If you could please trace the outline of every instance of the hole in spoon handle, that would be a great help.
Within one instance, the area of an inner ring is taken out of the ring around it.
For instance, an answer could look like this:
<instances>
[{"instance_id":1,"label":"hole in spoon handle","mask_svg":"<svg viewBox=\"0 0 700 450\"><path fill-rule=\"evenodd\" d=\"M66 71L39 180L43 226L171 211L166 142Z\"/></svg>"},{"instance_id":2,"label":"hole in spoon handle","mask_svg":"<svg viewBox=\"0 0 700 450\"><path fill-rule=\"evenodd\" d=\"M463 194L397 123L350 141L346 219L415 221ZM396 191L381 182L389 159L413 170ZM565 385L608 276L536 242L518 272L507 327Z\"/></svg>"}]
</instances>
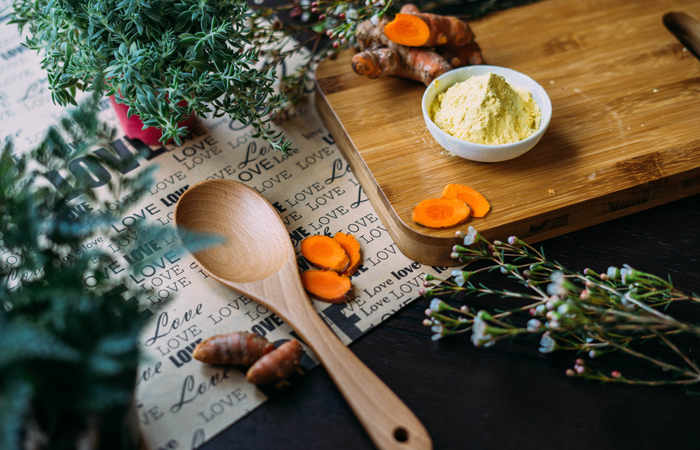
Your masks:
<instances>
[{"instance_id":1,"label":"hole in spoon handle","mask_svg":"<svg viewBox=\"0 0 700 450\"><path fill-rule=\"evenodd\" d=\"M399 442L408 442L409 440L409 435L408 431L404 428L403 427L399 427L394 430L394 438Z\"/></svg>"}]
</instances>

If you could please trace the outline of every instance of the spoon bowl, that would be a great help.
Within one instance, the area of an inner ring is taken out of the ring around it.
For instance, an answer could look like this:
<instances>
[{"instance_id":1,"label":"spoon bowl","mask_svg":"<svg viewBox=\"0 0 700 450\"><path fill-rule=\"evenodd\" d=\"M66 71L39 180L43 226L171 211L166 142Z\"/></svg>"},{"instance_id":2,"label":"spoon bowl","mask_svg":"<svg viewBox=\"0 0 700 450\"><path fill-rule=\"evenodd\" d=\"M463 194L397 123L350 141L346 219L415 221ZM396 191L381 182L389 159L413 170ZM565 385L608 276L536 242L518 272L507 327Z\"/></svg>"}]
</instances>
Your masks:
<instances>
[{"instance_id":1,"label":"spoon bowl","mask_svg":"<svg viewBox=\"0 0 700 450\"><path fill-rule=\"evenodd\" d=\"M294 251L285 228L272 208L261 204L260 199L249 195L250 188L240 183L216 183L206 182L195 189L190 189L177 204L175 215L175 224L190 231L216 234L226 238L223 244L197 253L196 259L214 275L231 281L244 283L266 279L280 270Z\"/></svg>"},{"instance_id":2,"label":"spoon bowl","mask_svg":"<svg viewBox=\"0 0 700 450\"><path fill-rule=\"evenodd\" d=\"M175 208L174 222L181 230L221 235L225 239L224 244L191 254L199 266L213 278L272 310L297 332L301 338L316 354L377 447L381 449L432 449L432 443L426 430L417 418L399 398L340 341L316 312L303 289L295 254L288 232L272 205L256 191L241 183L228 180L207 180L191 187L181 196Z\"/></svg>"}]
</instances>

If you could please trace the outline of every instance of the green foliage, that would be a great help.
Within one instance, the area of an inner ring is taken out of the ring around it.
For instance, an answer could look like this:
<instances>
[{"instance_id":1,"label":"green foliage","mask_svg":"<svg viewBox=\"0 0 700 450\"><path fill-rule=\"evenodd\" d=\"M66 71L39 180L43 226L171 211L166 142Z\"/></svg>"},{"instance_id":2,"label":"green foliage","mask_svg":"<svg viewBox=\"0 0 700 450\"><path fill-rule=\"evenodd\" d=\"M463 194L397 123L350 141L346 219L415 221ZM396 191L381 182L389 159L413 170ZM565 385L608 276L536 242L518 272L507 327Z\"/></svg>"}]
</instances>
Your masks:
<instances>
[{"instance_id":1,"label":"green foliage","mask_svg":"<svg viewBox=\"0 0 700 450\"><path fill-rule=\"evenodd\" d=\"M98 81L96 93L74 110L57 127L50 129L40 146L22 157L15 156L9 143L0 151L0 252L3 262L0 271L0 394L0 448L20 449L20 436L30 428L38 429L48 440L50 448L75 448L75 439L90 426L90 416L122 415L132 403L138 357L137 340L141 322L138 318L138 304L107 292L124 281L122 276L105 277L104 267L110 260L99 251L86 252L80 245L94 235L106 236L111 223L118 217L88 212L77 220L69 214L70 204L42 175L53 169L66 173L69 161L97 145L107 146L114 132L106 128L96 119L100 93ZM144 175L111 183L103 194L107 200L126 190L137 193L148 186L148 172ZM94 274L100 281L99 288L86 289L84 278ZM98 206L101 201L92 190L86 189L84 199ZM122 449L120 439L110 444ZM123 433L120 422L115 422L119 428L115 435ZM99 430L102 436L110 434L109 430Z\"/></svg>"},{"instance_id":2,"label":"green foliage","mask_svg":"<svg viewBox=\"0 0 700 450\"><path fill-rule=\"evenodd\" d=\"M286 150L289 143L269 125L270 111L284 103L284 96L274 92L275 72L272 66L257 68L259 49L249 46L254 32L247 26L251 15L244 0L165 0L157 1L127 0L14 0L13 21L21 28L27 26L30 34L25 43L29 48L43 52L42 66L47 72L54 102L61 105L75 104L76 90L93 90L95 79L104 76L108 95L116 95L117 101L129 105L129 115L138 114L146 125L163 129L163 142L173 138L178 142L187 132L177 124L194 112L201 116L211 112L214 117L225 115L243 122L251 122L258 136L268 139L277 150Z\"/></svg>"}]
</instances>

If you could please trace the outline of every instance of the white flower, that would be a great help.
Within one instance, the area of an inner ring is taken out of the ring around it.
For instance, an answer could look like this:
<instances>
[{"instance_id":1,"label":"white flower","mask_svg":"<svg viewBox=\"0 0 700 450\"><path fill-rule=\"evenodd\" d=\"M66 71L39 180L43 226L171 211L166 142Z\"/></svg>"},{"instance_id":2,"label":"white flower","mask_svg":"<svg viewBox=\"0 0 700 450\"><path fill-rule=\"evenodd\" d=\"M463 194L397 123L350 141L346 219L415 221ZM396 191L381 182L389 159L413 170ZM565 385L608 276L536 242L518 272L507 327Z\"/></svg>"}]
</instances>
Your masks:
<instances>
[{"instance_id":1,"label":"white flower","mask_svg":"<svg viewBox=\"0 0 700 450\"><path fill-rule=\"evenodd\" d=\"M538 330L542 325L542 324L539 320L535 319L530 319L527 323L527 330L530 332L534 332Z\"/></svg>"},{"instance_id":2,"label":"white flower","mask_svg":"<svg viewBox=\"0 0 700 450\"><path fill-rule=\"evenodd\" d=\"M620 277L620 270L617 268L613 266L610 266L607 271L607 274L610 278L615 279L619 279Z\"/></svg>"},{"instance_id":3,"label":"white flower","mask_svg":"<svg viewBox=\"0 0 700 450\"><path fill-rule=\"evenodd\" d=\"M464 245L470 245L474 243L476 238L477 232L473 226L469 226L468 228L468 232L464 239Z\"/></svg>"},{"instance_id":4,"label":"white flower","mask_svg":"<svg viewBox=\"0 0 700 450\"><path fill-rule=\"evenodd\" d=\"M555 340L548 334L543 334L541 338L539 351L543 353L550 353L555 350L557 345Z\"/></svg>"},{"instance_id":5,"label":"white flower","mask_svg":"<svg viewBox=\"0 0 700 450\"><path fill-rule=\"evenodd\" d=\"M551 283L547 287L547 293L550 295L558 295L564 297L567 293L566 289L564 286L565 278L562 272L557 272L552 273L550 277Z\"/></svg>"},{"instance_id":6,"label":"white flower","mask_svg":"<svg viewBox=\"0 0 700 450\"><path fill-rule=\"evenodd\" d=\"M455 276L454 282L460 287L462 287L465 283L466 281L464 277L460 275L456 277Z\"/></svg>"},{"instance_id":7,"label":"white flower","mask_svg":"<svg viewBox=\"0 0 700 450\"><path fill-rule=\"evenodd\" d=\"M370 20L371 23L376 26L377 25L379 21L379 17L376 15L375 15L371 17Z\"/></svg>"},{"instance_id":8,"label":"white flower","mask_svg":"<svg viewBox=\"0 0 700 450\"><path fill-rule=\"evenodd\" d=\"M354 20L353 21L358 19L359 15L356 9L352 8L347 10L346 15L347 19L352 20Z\"/></svg>"},{"instance_id":9,"label":"white flower","mask_svg":"<svg viewBox=\"0 0 700 450\"><path fill-rule=\"evenodd\" d=\"M475 347L482 347L480 346L488 347L494 344L495 341L492 340L492 336L490 334L486 334L487 329L487 325L484 320L477 316L473 322L471 339Z\"/></svg>"},{"instance_id":10,"label":"white flower","mask_svg":"<svg viewBox=\"0 0 700 450\"><path fill-rule=\"evenodd\" d=\"M446 309L448 305L439 299L433 299L430 304L430 309L433 311L438 312L442 311Z\"/></svg>"}]
</instances>

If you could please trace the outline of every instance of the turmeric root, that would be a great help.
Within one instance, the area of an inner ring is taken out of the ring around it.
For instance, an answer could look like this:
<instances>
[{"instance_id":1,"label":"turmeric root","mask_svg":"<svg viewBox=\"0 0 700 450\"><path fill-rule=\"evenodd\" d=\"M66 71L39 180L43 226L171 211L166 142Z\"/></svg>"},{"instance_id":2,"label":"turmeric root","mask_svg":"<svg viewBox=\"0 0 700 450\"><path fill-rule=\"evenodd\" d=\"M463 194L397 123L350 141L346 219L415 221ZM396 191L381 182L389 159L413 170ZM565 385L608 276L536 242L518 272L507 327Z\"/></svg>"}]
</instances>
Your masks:
<instances>
[{"instance_id":1,"label":"turmeric root","mask_svg":"<svg viewBox=\"0 0 700 450\"><path fill-rule=\"evenodd\" d=\"M359 242L352 235L339 232L335 234L333 239L337 241L345 251L350 259L350 264L344 271L339 274L351 277L357 270L360 264L361 258L361 250Z\"/></svg>"},{"instance_id":2,"label":"turmeric root","mask_svg":"<svg viewBox=\"0 0 700 450\"><path fill-rule=\"evenodd\" d=\"M433 51L426 49L412 48L407 51L405 57L401 58L397 52L388 48L382 48L374 50L367 50L353 56L352 67L356 73L373 78L391 75L423 82L425 85L429 85L435 78L445 73L453 68L444 57Z\"/></svg>"},{"instance_id":3,"label":"turmeric root","mask_svg":"<svg viewBox=\"0 0 700 450\"><path fill-rule=\"evenodd\" d=\"M479 46L476 41L473 41L461 47L437 47L436 51L448 61L454 68L472 65L480 65L485 63Z\"/></svg>"},{"instance_id":4,"label":"turmeric root","mask_svg":"<svg viewBox=\"0 0 700 450\"><path fill-rule=\"evenodd\" d=\"M359 23L356 28L355 35L359 50L374 49L381 47L386 47L393 43L384 35L384 26L390 22L386 19L381 19L375 25L369 20L365 20Z\"/></svg>"},{"instance_id":5,"label":"turmeric root","mask_svg":"<svg viewBox=\"0 0 700 450\"><path fill-rule=\"evenodd\" d=\"M303 348L297 339L293 339L284 343L280 346L256 361L253 365L247 372L246 377L248 381L257 385L261 385L268 384L286 379L295 372L304 353Z\"/></svg>"},{"instance_id":6,"label":"turmeric root","mask_svg":"<svg viewBox=\"0 0 700 450\"><path fill-rule=\"evenodd\" d=\"M303 257L313 265L321 269L339 272L345 271L350 262L349 257L339 243L328 236L322 235L316 235L305 238L301 243L300 249Z\"/></svg>"},{"instance_id":7,"label":"turmeric root","mask_svg":"<svg viewBox=\"0 0 700 450\"><path fill-rule=\"evenodd\" d=\"M333 271L315 270L310 270L301 274L302 283L305 289L312 297L321 301L332 303L344 303L350 300L353 287L349 277Z\"/></svg>"},{"instance_id":8,"label":"turmeric root","mask_svg":"<svg viewBox=\"0 0 700 450\"><path fill-rule=\"evenodd\" d=\"M427 13L420 13L414 5L405 5L393 21L385 25L384 32L387 38L395 43L412 47L425 47L446 46L461 47L474 40L474 34L467 23L456 18Z\"/></svg>"},{"instance_id":9,"label":"turmeric root","mask_svg":"<svg viewBox=\"0 0 700 450\"><path fill-rule=\"evenodd\" d=\"M444 198L433 198L422 201L415 206L412 213L412 220L417 223L430 228L451 228L464 222L471 216L471 208L465 203L459 200Z\"/></svg>"},{"instance_id":10,"label":"turmeric root","mask_svg":"<svg viewBox=\"0 0 700 450\"><path fill-rule=\"evenodd\" d=\"M459 200L469 205L473 212L473 216L479 218L485 216L490 209L490 204L482 194L475 190L469 187L457 184L449 184L443 188L442 197Z\"/></svg>"},{"instance_id":11,"label":"turmeric root","mask_svg":"<svg viewBox=\"0 0 700 450\"><path fill-rule=\"evenodd\" d=\"M420 81L427 85L435 78L454 68L472 64L484 64L479 46L473 39L473 34L467 24L456 19L427 14L429 23L451 23L455 20L463 25L453 25L461 30L459 39L447 39L437 38L442 44L432 43L437 46L433 49L416 48L400 44L390 39L392 22L386 19L382 19L373 23L367 19L357 25L355 36L360 52L352 58L352 68L356 73L373 79L383 76L395 76ZM413 5L404 5L400 14L416 18L425 27L429 27L423 19L418 18L425 16ZM429 40L423 47L431 46ZM442 24L440 29L445 29L447 25Z\"/></svg>"},{"instance_id":12,"label":"turmeric root","mask_svg":"<svg viewBox=\"0 0 700 450\"><path fill-rule=\"evenodd\" d=\"M213 336L205 340L196 346L193 353L193 357L202 362L212 364L222 364L242 366L249 366L266 354L273 350L274 346L266 339L255 334L247 332L233 332L228 334Z\"/></svg>"}]
</instances>

